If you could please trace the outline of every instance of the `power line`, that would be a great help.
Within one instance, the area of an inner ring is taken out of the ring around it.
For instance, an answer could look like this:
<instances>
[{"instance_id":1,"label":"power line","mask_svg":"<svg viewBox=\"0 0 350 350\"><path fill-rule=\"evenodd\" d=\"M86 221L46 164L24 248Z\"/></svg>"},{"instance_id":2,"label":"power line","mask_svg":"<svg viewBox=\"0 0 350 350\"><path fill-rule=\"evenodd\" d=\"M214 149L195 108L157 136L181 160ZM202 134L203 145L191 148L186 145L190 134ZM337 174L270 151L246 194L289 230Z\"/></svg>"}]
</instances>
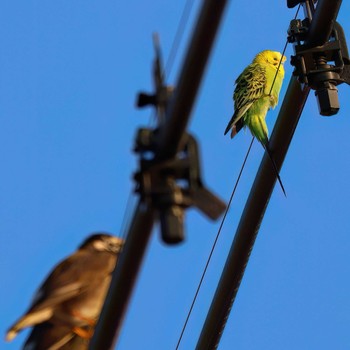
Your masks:
<instances>
[{"instance_id":1,"label":"power line","mask_svg":"<svg viewBox=\"0 0 350 350\"><path fill-rule=\"evenodd\" d=\"M187 1L183 9L182 13L173 42L171 48L165 67L165 75L168 76L170 75L176 55L180 44L183 37L184 32L187 25L190 14L191 13L194 2L194 0L187 0Z\"/></svg>"},{"instance_id":2,"label":"power line","mask_svg":"<svg viewBox=\"0 0 350 350\"><path fill-rule=\"evenodd\" d=\"M197 288L192 302L180 335L178 342L176 346L176 350L178 349L182 339L184 333L195 303L201 287L203 281L214 251L219 237L224 223L232 201L234 195L236 190L242 174L247 160L249 155L255 138L253 137L249 146L239 173L234 186L227 206L224 215L222 219L217 233L210 252L207 260L202 274Z\"/></svg>"},{"instance_id":3,"label":"power line","mask_svg":"<svg viewBox=\"0 0 350 350\"><path fill-rule=\"evenodd\" d=\"M126 209L124 212L123 218L121 226L120 233L121 238L125 241L126 236L127 234L127 230L130 224L132 209L135 205L135 197L133 193L129 193L129 194L126 205Z\"/></svg>"},{"instance_id":4,"label":"power line","mask_svg":"<svg viewBox=\"0 0 350 350\"><path fill-rule=\"evenodd\" d=\"M278 72L280 67L282 63L283 57L285 53L286 49L288 45L288 41L287 39L283 49L282 54L282 56L280 60L277 68L277 72ZM277 73L276 73L273 80L269 93L270 96L272 91L272 90L275 83L277 77ZM295 15L294 17L294 21L297 18L301 5L299 4Z\"/></svg>"},{"instance_id":5,"label":"power line","mask_svg":"<svg viewBox=\"0 0 350 350\"><path fill-rule=\"evenodd\" d=\"M188 21L194 2L194 0L187 0L184 6L172 43L171 47L170 52L167 59L164 71L160 72L164 79L170 75L173 65L175 59L181 42L182 41L184 32L187 25ZM157 112L155 109L150 115L149 122L148 124L150 125L152 121L156 121Z\"/></svg>"}]
</instances>

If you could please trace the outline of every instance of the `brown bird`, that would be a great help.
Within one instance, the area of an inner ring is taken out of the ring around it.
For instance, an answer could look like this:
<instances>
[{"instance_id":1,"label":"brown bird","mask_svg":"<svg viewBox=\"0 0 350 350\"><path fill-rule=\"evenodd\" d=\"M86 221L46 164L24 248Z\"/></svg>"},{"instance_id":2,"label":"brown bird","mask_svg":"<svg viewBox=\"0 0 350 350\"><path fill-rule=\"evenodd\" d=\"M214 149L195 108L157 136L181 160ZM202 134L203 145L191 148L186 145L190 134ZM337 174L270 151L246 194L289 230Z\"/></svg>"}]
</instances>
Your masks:
<instances>
[{"instance_id":1,"label":"brown bird","mask_svg":"<svg viewBox=\"0 0 350 350\"><path fill-rule=\"evenodd\" d=\"M80 349L87 349L89 340L93 334L94 327L98 319L117 259L123 245L123 239L99 232L89 237L78 247L77 251L58 264L52 271L37 292L28 311L7 331L6 340L10 341L16 336L18 332L27 327L34 327L25 344L23 349L33 350Z\"/></svg>"}]
</instances>

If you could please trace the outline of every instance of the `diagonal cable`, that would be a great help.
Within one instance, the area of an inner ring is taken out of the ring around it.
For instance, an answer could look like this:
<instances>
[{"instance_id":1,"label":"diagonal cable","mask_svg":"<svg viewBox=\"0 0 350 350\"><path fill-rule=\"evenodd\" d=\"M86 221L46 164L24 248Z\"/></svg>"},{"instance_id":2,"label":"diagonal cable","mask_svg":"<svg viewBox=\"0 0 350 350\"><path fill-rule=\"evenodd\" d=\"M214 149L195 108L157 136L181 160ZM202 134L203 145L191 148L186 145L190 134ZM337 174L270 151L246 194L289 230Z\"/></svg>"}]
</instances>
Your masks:
<instances>
[{"instance_id":1,"label":"diagonal cable","mask_svg":"<svg viewBox=\"0 0 350 350\"><path fill-rule=\"evenodd\" d=\"M253 137L250 144L242 165L238 176L233 189L226 209L223 218L221 222L216 236L208 258L206 263L196 291L188 313L183 327L177 344L175 349L178 350L180 344L191 314L198 295L203 281L214 251L219 237L224 223L231 203L239 182L249 155L255 138Z\"/></svg>"}]
</instances>

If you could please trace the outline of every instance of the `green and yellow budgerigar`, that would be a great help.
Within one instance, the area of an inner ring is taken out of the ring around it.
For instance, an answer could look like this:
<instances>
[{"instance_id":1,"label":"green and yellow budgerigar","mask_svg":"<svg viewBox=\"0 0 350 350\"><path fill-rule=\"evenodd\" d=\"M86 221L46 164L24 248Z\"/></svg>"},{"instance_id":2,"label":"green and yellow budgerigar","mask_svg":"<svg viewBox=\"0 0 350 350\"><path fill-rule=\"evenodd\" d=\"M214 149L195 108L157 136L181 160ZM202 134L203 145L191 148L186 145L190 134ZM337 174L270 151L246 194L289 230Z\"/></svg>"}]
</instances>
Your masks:
<instances>
[{"instance_id":1,"label":"green and yellow budgerigar","mask_svg":"<svg viewBox=\"0 0 350 350\"><path fill-rule=\"evenodd\" d=\"M267 113L270 108L274 108L277 104L284 76L284 69L283 64L287 58L280 53L275 51L266 50L257 54L251 64L246 67L236 80L236 85L233 96L234 104L234 113L225 131L225 136L231 129L231 139L241 130L243 126L248 126L251 132L265 148L271 159L283 191L284 189L280 179L274 162L269 152L268 145L268 131L265 119Z\"/></svg>"},{"instance_id":2,"label":"green and yellow budgerigar","mask_svg":"<svg viewBox=\"0 0 350 350\"><path fill-rule=\"evenodd\" d=\"M267 112L271 107L273 108L278 104L278 99L284 76L284 71L283 64L287 58L284 55L283 58L280 52L265 50L256 55L252 63L246 67L236 80L236 87L233 94L234 106L235 111L225 131L226 135L231 128L231 138L235 136L243 126L248 126L252 134L265 146L268 141L268 132L265 120ZM274 81L272 91L271 87Z\"/></svg>"}]
</instances>

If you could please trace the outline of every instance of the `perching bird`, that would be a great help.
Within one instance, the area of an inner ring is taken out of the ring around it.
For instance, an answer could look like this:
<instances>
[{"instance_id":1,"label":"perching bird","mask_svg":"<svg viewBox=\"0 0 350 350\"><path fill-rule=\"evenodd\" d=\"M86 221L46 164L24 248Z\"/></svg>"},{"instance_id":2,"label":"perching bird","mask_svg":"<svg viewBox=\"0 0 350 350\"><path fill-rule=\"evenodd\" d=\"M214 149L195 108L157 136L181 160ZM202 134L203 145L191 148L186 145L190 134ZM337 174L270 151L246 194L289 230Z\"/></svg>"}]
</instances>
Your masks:
<instances>
[{"instance_id":1,"label":"perching bird","mask_svg":"<svg viewBox=\"0 0 350 350\"><path fill-rule=\"evenodd\" d=\"M285 193L284 189L275 164L268 147L268 131L265 119L267 113L270 108L274 108L277 104L284 76L284 69L283 64L287 58L280 53L275 51L266 50L257 54L251 64L246 67L236 80L236 85L233 96L234 104L234 113L225 130L225 136L231 129L231 139L241 130L243 126L248 126L253 136L255 136L267 152L271 159L279 181L283 191Z\"/></svg>"},{"instance_id":2,"label":"perching bird","mask_svg":"<svg viewBox=\"0 0 350 350\"><path fill-rule=\"evenodd\" d=\"M28 311L7 331L6 340L10 341L25 327L34 327L26 342L23 349L34 350L79 349L87 349L88 343L93 333L95 324L99 316L110 282L113 271L123 244L123 239L99 232L89 237L78 247L77 251L58 264L52 271L37 292ZM73 343L81 346L72 346Z\"/></svg>"}]
</instances>

